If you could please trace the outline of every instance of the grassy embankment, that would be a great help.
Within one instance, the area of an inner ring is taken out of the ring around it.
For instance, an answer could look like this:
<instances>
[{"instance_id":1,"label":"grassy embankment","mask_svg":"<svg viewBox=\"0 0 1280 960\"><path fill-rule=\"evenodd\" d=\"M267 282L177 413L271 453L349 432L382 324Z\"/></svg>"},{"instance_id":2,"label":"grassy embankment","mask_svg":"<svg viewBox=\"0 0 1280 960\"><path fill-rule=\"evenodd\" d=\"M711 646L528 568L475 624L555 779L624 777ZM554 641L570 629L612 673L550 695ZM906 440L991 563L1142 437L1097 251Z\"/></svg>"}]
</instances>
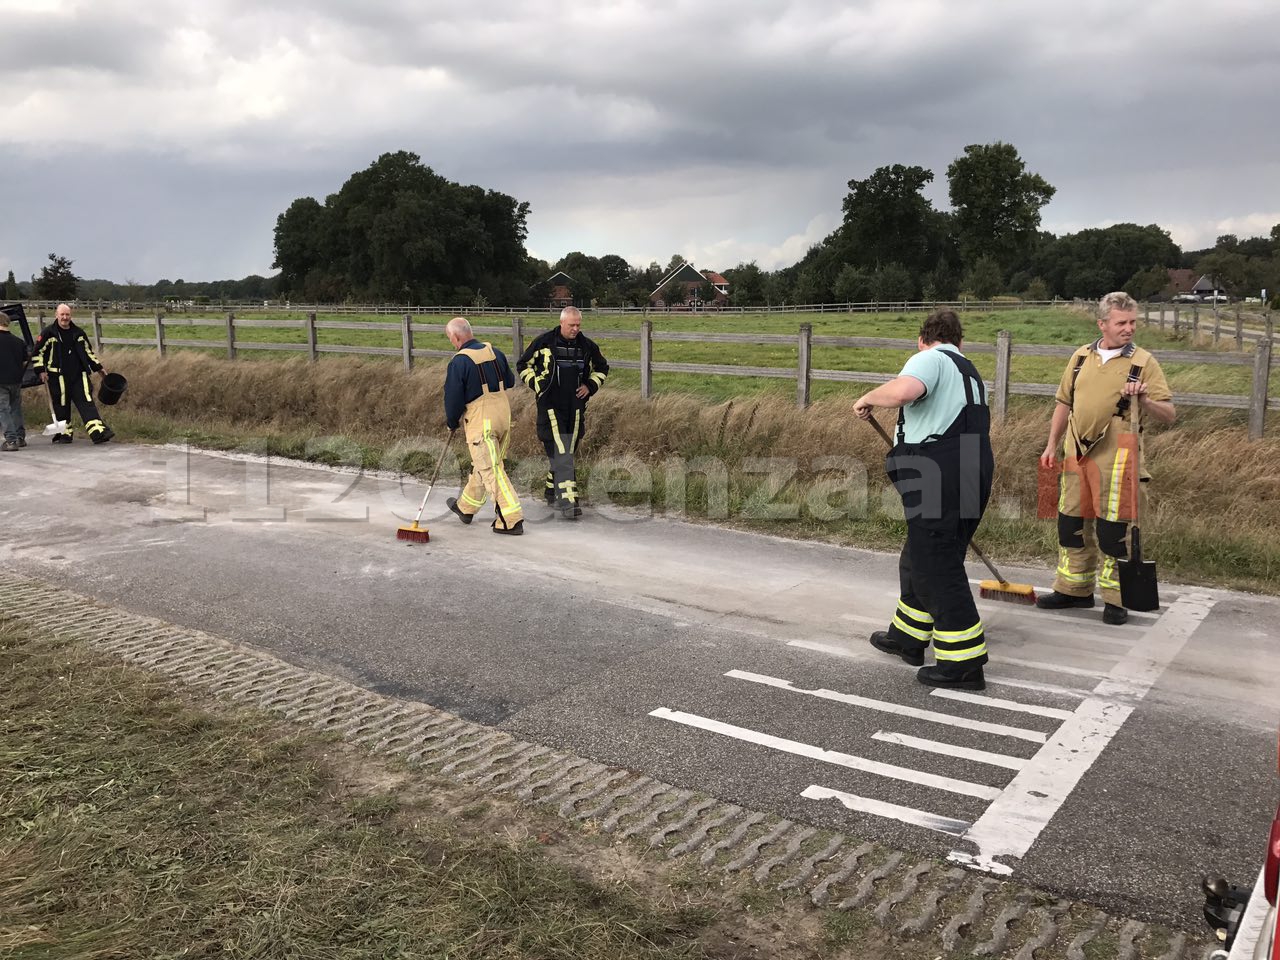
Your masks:
<instances>
[{"instance_id":1,"label":"grassy embankment","mask_svg":"<svg viewBox=\"0 0 1280 960\"><path fill-rule=\"evenodd\" d=\"M618 371L590 406L585 458L588 464L641 460L650 491L614 497L669 513L678 510L719 520L785 535L888 548L900 543L901 525L881 499L880 440L848 413L849 402L870 387L853 384L814 383L815 404L804 412L794 408L794 381L655 375L656 399L641 402L634 371ZM258 362L229 363L212 352L176 351L163 361L145 349L108 348L110 362L130 378L129 394L109 418L122 437L161 441L180 439L223 448L253 445L282 455L301 456L318 437L341 436L359 446L364 465L377 466L389 447L409 437L441 435L442 364L425 362L406 376L395 360L326 356L317 364L275 353L241 354ZM1165 578L1273 591L1280 589L1280 479L1274 466L1279 441L1246 442L1243 412L1182 407L1179 425L1149 433L1148 457L1157 481L1146 541ZM1048 562L1054 556L1054 525L1036 518L1036 458L1043 447L1050 401L1015 396L1009 418L993 435L999 466L995 498L980 538L1000 558ZM920 316L818 314L798 316L680 316L658 319L655 328L790 333L804 320L819 334L914 337ZM1016 343L1079 344L1097 330L1087 317L1064 309L965 315L967 337L974 342L992 342L999 329L1010 329ZM794 346L655 342L655 359L787 367L795 364ZM1175 392L1247 394L1251 366L1164 365ZM896 373L907 354L897 350L856 350L815 347L814 367ZM700 458L720 461L728 472L727 511L721 511L702 473L688 475L683 498L667 485L667 465ZM511 454L537 476L541 451L533 431L530 396L519 389L513 396L517 422ZM1013 380L1056 384L1065 360L1014 355ZM819 463L821 457L850 458L865 465L870 494L865 503L838 492L847 463ZM323 342L395 346L399 334L380 331L321 331ZM1156 351L1189 348L1187 340L1146 328L1139 340ZM789 458L798 469L794 476L763 477L752 458ZM637 342L601 340L611 359L636 358ZM764 483L784 481L769 512L753 507ZM599 317L587 331L636 328L635 318ZM244 337L301 339L301 331L243 330ZM417 346L445 348L444 336L419 335ZM995 358L975 354L977 366L990 377ZM592 497L605 493L598 470ZM493 337L496 346L510 346L509 338Z\"/></svg>"},{"instance_id":2,"label":"grassy embankment","mask_svg":"<svg viewBox=\"0 0 1280 960\"><path fill-rule=\"evenodd\" d=\"M538 811L502 803L255 712L228 709L75 644L30 634L0 616L0 956L32 960L132 960L180 957L301 958L331 960L402 957L651 960L785 956L809 960L836 955L927 959L933 944L891 943L865 910L824 920L795 900L654 858Z\"/></svg>"}]
</instances>

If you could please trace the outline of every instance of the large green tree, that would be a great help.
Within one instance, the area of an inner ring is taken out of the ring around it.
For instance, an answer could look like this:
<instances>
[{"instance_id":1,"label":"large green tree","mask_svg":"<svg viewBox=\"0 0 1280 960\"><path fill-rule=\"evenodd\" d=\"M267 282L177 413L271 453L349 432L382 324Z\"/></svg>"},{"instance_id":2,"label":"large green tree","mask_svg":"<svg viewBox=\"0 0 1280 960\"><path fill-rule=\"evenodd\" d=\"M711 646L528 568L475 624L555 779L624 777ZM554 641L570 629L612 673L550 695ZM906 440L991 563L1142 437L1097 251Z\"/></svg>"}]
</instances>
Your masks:
<instances>
[{"instance_id":1,"label":"large green tree","mask_svg":"<svg viewBox=\"0 0 1280 960\"><path fill-rule=\"evenodd\" d=\"M51 253L48 255L49 263L42 267L39 277L32 277L34 295L36 299L49 300L70 300L76 297L79 279L72 271L73 260Z\"/></svg>"},{"instance_id":2,"label":"large green tree","mask_svg":"<svg viewBox=\"0 0 1280 960\"><path fill-rule=\"evenodd\" d=\"M848 180L849 191L843 202L844 222L840 236L832 240L838 247L841 261L855 266L872 268L897 262L914 274L924 273L936 260L944 239L942 218L921 191L934 179L933 173L923 167L896 164L878 168L865 180Z\"/></svg>"},{"instance_id":3,"label":"large green tree","mask_svg":"<svg viewBox=\"0 0 1280 960\"><path fill-rule=\"evenodd\" d=\"M964 154L948 165L949 197L954 210L954 227L964 260L972 268L981 257L992 257L1004 270L1012 267L1034 244L1041 217L1041 210L1057 191L1038 174L1030 173L1013 145L997 142L992 144L975 144L964 147Z\"/></svg>"},{"instance_id":4,"label":"large green tree","mask_svg":"<svg viewBox=\"0 0 1280 960\"><path fill-rule=\"evenodd\" d=\"M4 299L11 302L19 299L20 294L14 272L10 270L4 285L3 296Z\"/></svg>"},{"instance_id":5,"label":"large green tree","mask_svg":"<svg viewBox=\"0 0 1280 960\"><path fill-rule=\"evenodd\" d=\"M275 233L276 266L281 270L282 293L295 294L307 289L325 291L328 296L429 303L490 301L496 303L528 299L527 256L524 246L528 205L499 192L450 182L422 164L417 154L403 151L381 155L371 166L353 175L321 205L310 197L297 199L278 220Z\"/></svg>"},{"instance_id":6,"label":"large green tree","mask_svg":"<svg viewBox=\"0 0 1280 960\"><path fill-rule=\"evenodd\" d=\"M729 284L730 301L736 306L762 306L766 303L765 275L754 261L747 263L742 263L725 271L724 275Z\"/></svg>"},{"instance_id":7,"label":"large green tree","mask_svg":"<svg viewBox=\"0 0 1280 960\"><path fill-rule=\"evenodd\" d=\"M1131 223L1122 223L1103 228L1092 228L1042 242L1030 260L1031 272L1044 278L1054 293L1060 296L1093 298L1123 288L1138 273L1153 267L1175 267L1181 261L1181 252L1167 232L1155 224L1143 226Z\"/></svg>"}]
</instances>

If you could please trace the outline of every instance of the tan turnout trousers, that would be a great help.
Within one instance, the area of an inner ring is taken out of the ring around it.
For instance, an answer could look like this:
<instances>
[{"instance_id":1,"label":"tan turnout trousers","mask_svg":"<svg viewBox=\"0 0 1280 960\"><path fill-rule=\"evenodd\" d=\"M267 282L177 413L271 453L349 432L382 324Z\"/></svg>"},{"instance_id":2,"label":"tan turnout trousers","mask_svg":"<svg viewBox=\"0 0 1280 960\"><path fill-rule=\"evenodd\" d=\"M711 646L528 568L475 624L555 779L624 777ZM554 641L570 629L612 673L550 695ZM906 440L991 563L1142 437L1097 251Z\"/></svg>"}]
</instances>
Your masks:
<instances>
[{"instance_id":1,"label":"tan turnout trousers","mask_svg":"<svg viewBox=\"0 0 1280 960\"><path fill-rule=\"evenodd\" d=\"M511 424L510 408L505 388L499 379L497 391L492 391L481 375L482 395L467 404L462 423L472 462L472 472L459 497L458 506L463 513L474 515L483 505L488 495L493 498L497 517L495 527L510 528L522 519L522 507L516 491L505 470L504 459L508 447ZM465 349L458 351L478 365L486 362L497 363L491 344L484 343L481 349Z\"/></svg>"}]
</instances>

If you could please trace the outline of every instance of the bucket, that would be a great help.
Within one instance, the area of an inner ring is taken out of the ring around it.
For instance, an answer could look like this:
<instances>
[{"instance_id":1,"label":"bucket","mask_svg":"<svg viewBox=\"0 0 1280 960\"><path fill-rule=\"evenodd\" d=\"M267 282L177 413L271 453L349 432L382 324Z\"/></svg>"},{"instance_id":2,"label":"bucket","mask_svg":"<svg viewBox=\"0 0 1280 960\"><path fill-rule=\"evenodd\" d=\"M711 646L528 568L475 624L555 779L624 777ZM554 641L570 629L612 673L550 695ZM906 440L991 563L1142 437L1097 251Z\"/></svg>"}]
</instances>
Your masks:
<instances>
[{"instance_id":1,"label":"bucket","mask_svg":"<svg viewBox=\"0 0 1280 960\"><path fill-rule=\"evenodd\" d=\"M111 372L103 377L98 396L99 401L105 405L113 405L117 403L125 391L127 384L127 379L119 373Z\"/></svg>"}]
</instances>

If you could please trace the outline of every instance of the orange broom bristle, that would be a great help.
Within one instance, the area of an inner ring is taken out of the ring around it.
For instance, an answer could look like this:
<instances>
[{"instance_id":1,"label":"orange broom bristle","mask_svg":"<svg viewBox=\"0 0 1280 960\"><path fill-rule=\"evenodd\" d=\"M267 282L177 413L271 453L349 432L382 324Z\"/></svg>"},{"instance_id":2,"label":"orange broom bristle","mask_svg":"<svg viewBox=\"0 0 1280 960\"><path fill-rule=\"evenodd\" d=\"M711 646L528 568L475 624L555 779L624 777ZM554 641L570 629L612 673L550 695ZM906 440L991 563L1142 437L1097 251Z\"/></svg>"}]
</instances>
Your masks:
<instances>
[{"instance_id":1,"label":"orange broom bristle","mask_svg":"<svg viewBox=\"0 0 1280 960\"><path fill-rule=\"evenodd\" d=\"M420 542L424 543L429 542L429 531L425 528L414 527L400 527L397 531L397 539L412 542Z\"/></svg>"},{"instance_id":2,"label":"orange broom bristle","mask_svg":"<svg viewBox=\"0 0 1280 960\"><path fill-rule=\"evenodd\" d=\"M999 601L1032 605L1036 604L1036 596L1034 588L1030 585L1005 582L994 580L984 580L979 583L979 594L981 598Z\"/></svg>"}]
</instances>

